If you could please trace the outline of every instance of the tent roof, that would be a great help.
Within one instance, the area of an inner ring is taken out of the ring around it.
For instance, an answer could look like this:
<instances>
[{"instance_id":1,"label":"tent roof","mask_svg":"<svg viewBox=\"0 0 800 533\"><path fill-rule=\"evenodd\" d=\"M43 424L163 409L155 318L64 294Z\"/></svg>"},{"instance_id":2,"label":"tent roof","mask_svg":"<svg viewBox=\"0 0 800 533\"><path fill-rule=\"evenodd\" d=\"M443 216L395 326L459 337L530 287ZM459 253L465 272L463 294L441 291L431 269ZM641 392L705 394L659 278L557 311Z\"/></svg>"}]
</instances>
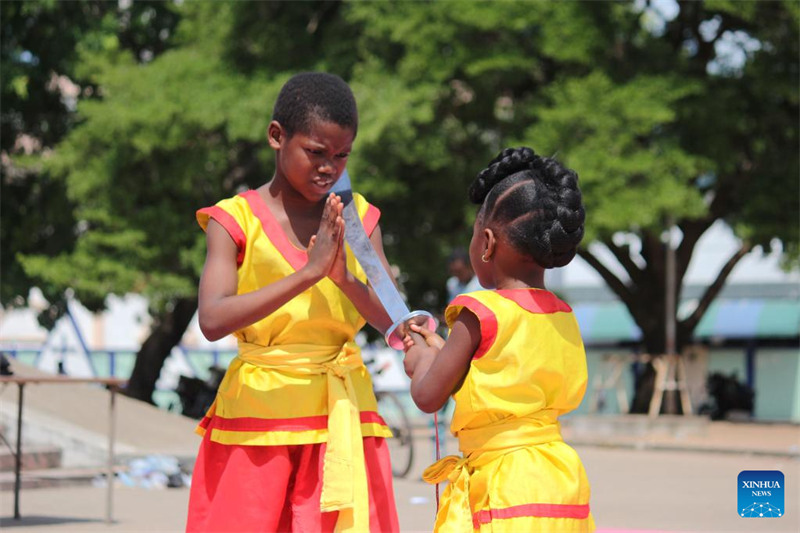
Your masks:
<instances>
[{"instance_id":1,"label":"tent roof","mask_svg":"<svg viewBox=\"0 0 800 533\"><path fill-rule=\"evenodd\" d=\"M712 303L693 334L696 339L723 339L794 338L800 336L800 302L796 299L722 299ZM586 345L637 341L641 339L641 331L632 318L625 305L617 300L610 302L587 302L577 303L572 306L580 326L584 341Z\"/></svg>"}]
</instances>

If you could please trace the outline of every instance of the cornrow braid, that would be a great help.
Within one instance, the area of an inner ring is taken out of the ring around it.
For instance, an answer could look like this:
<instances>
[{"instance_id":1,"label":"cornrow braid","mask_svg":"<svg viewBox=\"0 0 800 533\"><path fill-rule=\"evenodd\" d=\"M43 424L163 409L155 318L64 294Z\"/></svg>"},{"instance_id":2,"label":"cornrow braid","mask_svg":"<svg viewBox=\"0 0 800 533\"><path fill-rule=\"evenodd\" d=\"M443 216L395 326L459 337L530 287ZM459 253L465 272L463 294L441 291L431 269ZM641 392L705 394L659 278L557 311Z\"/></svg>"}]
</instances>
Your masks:
<instances>
[{"instance_id":1,"label":"cornrow braid","mask_svg":"<svg viewBox=\"0 0 800 533\"><path fill-rule=\"evenodd\" d=\"M577 174L554 159L537 156L531 148L506 148L489 163L488 167L479 173L468 190L471 202L482 205L480 215L484 225L494 225L518 251L527 255L543 268L563 267L574 258L584 233L585 212L579 187Z\"/></svg>"}]
</instances>

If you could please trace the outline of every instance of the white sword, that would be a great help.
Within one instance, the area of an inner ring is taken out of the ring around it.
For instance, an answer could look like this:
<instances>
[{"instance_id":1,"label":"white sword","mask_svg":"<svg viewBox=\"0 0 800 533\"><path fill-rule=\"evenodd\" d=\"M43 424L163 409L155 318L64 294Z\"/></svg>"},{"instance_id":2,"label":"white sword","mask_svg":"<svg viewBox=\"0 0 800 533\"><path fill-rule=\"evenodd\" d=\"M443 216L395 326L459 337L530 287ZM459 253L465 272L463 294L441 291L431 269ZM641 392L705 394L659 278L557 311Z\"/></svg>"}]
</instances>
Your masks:
<instances>
[{"instance_id":1,"label":"white sword","mask_svg":"<svg viewBox=\"0 0 800 533\"><path fill-rule=\"evenodd\" d=\"M345 222L345 238L355 256L364 270L369 281L379 300L393 322L392 326L385 333L386 342L393 348L399 350L403 348L402 335L398 330L399 326L418 316L427 317L427 328L434 331L436 327L436 321L430 313L420 310L410 311L378 256L363 226L353 199L351 183L347 170L345 169L331 191L340 196L344 205L342 216Z\"/></svg>"}]
</instances>

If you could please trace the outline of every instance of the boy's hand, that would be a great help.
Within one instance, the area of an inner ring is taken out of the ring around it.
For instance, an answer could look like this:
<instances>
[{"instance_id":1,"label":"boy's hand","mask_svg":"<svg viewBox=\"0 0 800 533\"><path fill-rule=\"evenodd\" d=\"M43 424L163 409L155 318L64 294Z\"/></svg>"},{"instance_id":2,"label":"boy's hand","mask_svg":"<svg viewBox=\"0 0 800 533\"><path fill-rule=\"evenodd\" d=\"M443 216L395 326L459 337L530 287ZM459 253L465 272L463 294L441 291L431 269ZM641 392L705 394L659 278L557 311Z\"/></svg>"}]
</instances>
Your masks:
<instances>
[{"instance_id":1,"label":"boy's hand","mask_svg":"<svg viewBox=\"0 0 800 533\"><path fill-rule=\"evenodd\" d=\"M341 286L344 283L348 281L348 275L344 236L345 232L343 218L341 231L342 237L340 240L338 250L328 273L328 277L336 284ZM340 200L339 204L343 206Z\"/></svg>"},{"instance_id":2,"label":"boy's hand","mask_svg":"<svg viewBox=\"0 0 800 533\"><path fill-rule=\"evenodd\" d=\"M332 193L326 201L318 231L310 240L308 250L308 262L307 267L312 269L313 273L321 278L328 275L333 267L340 249L343 245L344 227L344 221L341 215L343 205L340 198Z\"/></svg>"}]
</instances>

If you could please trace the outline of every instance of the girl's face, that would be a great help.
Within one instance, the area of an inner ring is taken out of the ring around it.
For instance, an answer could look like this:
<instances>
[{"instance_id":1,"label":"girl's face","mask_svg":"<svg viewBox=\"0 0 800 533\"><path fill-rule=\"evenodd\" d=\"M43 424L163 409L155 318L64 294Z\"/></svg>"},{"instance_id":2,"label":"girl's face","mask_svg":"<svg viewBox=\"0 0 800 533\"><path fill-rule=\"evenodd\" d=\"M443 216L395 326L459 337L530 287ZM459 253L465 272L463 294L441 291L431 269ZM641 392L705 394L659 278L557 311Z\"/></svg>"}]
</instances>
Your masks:
<instances>
[{"instance_id":1,"label":"girl's face","mask_svg":"<svg viewBox=\"0 0 800 533\"><path fill-rule=\"evenodd\" d=\"M313 122L308 133L296 132L288 138L285 131L277 122L270 123L269 138L270 145L277 150L276 175L284 178L297 193L310 202L316 203L325 199L345 168L355 137L353 130L332 122L318 121Z\"/></svg>"},{"instance_id":2,"label":"girl's face","mask_svg":"<svg viewBox=\"0 0 800 533\"><path fill-rule=\"evenodd\" d=\"M488 238L482 222L482 207L479 211L473 226L473 233L469 249L470 262L476 275L482 287L489 289L495 287L494 273L491 267L491 262L484 262L482 258L489 245Z\"/></svg>"}]
</instances>

